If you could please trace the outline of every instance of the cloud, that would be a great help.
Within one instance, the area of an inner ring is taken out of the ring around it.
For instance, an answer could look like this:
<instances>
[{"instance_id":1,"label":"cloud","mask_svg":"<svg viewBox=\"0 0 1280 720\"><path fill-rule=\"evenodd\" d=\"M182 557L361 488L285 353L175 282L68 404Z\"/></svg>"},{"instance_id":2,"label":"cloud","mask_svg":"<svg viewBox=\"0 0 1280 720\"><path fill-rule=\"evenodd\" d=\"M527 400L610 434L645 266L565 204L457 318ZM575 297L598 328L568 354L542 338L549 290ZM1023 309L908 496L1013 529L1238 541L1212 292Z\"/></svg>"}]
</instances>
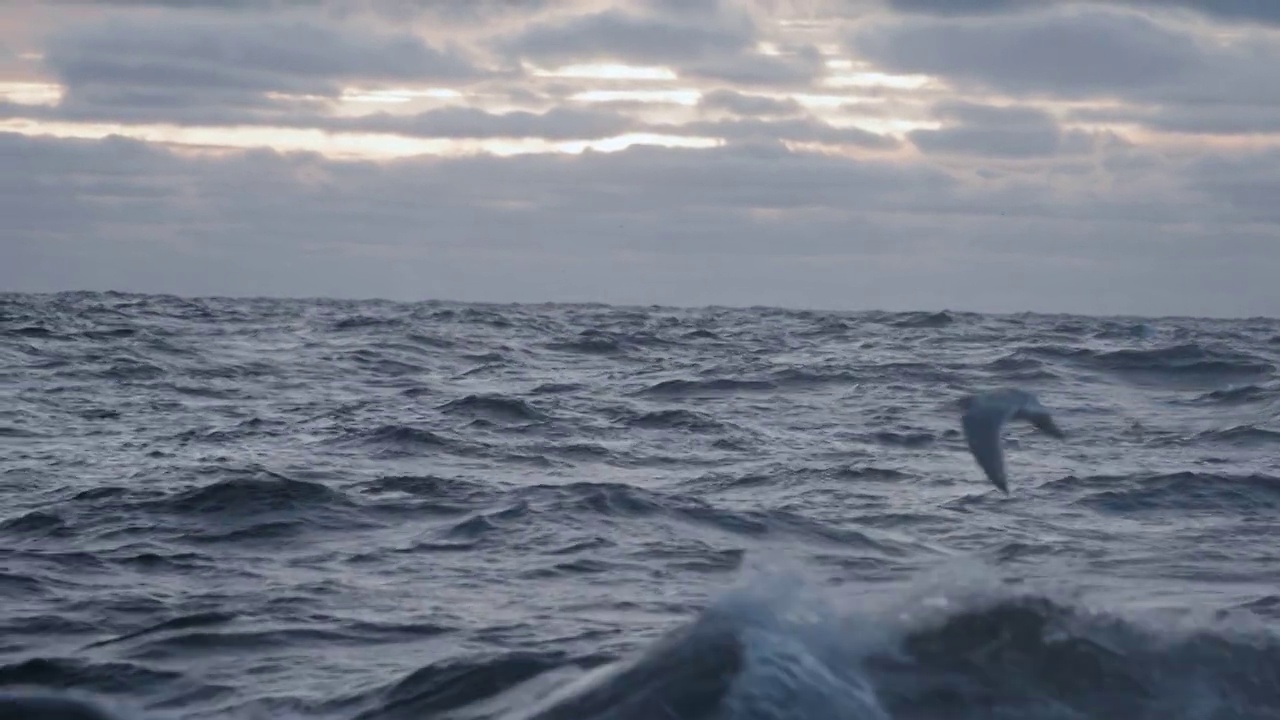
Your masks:
<instances>
[{"instance_id":1,"label":"cloud","mask_svg":"<svg viewBox=\"0 0 1280 720\"><path fill-rule=\"evenodd\" d=\"M883 21L855 29L848 40L853 52L893 72L931 74L964 84L1020 95L1056 95L1066 97L1089 97L1132 92L1185 78L1204 58L1196 37L1169 29L1140 14L1079 8L1064 4L1048 12L974 20L962 19L909 18Z\"/></svg>"},{"instance_id":2,"label":"cloud","mask_svg":"<svg viewBox=\"0 0 1280 720\"><path fill-rule=\"evenodd\" d=\"M1211 17L1236 21L1257 21L1276 24L1280 22L1280 4L1263 0L1130 0L1153 9L1158 7L1179 6L1202 13Z\"/></svg>"},{"instance_id":3,"label":"cloud","mask_svg":"<svg viewBox=\"0 0 1280 720\"><path fill-rule=\"evenodd\" d=\"M696 23L686 18L677 20L661 15L646 15L614 9L588 14L542 21L496 41L493 47L510 57L546 65L592 62L619 62L641 65L674 67L681 75L746 84L797 84L812 80L822 69L821 56L814 47L801 46L779 55L763 55L754 49L761 32L748 15L728 12L712 13L716 8L709 5L697 10L711 14ZM665 6L677 7L674 3L661 3Z\"/></svg>"},{"instance_id":4,"label":"cloud","mask_svg":"<svg viewBox=\"0 0 1280 720\"><path fill-rule=\"evenodd\" d=\"M0 267L0 285L7 287L118 287L171 292L376 295L530 299L571 296L658 301L642 268L677 278L692 256L726 258L725 274L750 275L767 266L765 257L791 265L824 251L858 255L866 251L860 240L830 231L842 223L837 214L798 232L779 224L763 227L751 215L763 207L795 211L845 205L852 190L866 203L892 198L893 188L931 187L944 180L938 173L747 149L692 153L648 148L607 155L405 160L389 164L333 162L314 156L252 152L193 160L135 141L58 141L0 135L0 150L23 166L43 167L40 179L8 197L18 230L39 230L38 238L16 231L0 239L0 257L16 261ZM686 277L680 291L686 301L699 297L697 277ZM61 226L37 219L48 213L60 219ZM785 287L775 297L796 296L796 287ZM61 269L49 274L30 272L36 266Z\"/></svg>"},{"instance_id":5,"label":"cloud","mask_svg":"<svg viewBox=\"0 0 1280 720\"><path fill-rule=\"evenodd\" d=\"M737 143L773 143L784 141L847 145L873 149L891 149L901 144L896 138L855 127L836 127L810 115L757 118L710 120L688 120L678 123L645 122L625 113L589 108L558 106L541 113L526 111L491 112L464 106L447 107L413 114L372 113L343 117L305 112L271 114L247 112L233 108L215 111L198 108L85 108L26 105L0 102L0 117L103 123L161 121L193 126L254 125L277 128L320 129L333 132L378 133L425 139L468 139L531 138L558 141L603 139L638 132L667 135L717 138ZM764 105L748 96L745 108L772 110L794 107L802 114L798 104L772 101Z\"/></svg>"},{"instance_id":6,"label":"cloud","mask_svg":"<svg viewBox=\"0 0 1280 720\"><path fill-rule=\"evenodd\" d=\"M1025 6L1024 0L886 0L886 4L891 10L902 13L921 13L948 16L975 15L1008 12Z\"/></svg>"},{"instance_id":7,"label":"cloud","mask_svg":"<svg viewBox=\"0 0 1280 720\"><path fill-rule=\"evenodd\" d=\"M747 86L806 86L823 73L823 59L819 51L813 46L801 46L772 55L749 52L713 57L681 66L685 74L705 79L725 81Z\"/></svg>"},{"instance_id":8,"label":"cloud","mask_svg":"<svg viewBox=\"0 0 1280 720\"><path fill-rule=\"evenodd\" d=\"M1079 1L1052 4L1018 3L1019 11L946 19L923 14L884 19L855 28L847 38L851 50L890 72L931 74L952 85L950 93L978 97L999 93L1019 99L1111 101L1107 107L1075 108L1067 117L1072 120L1135 123L1156 129L1206 134L1271 132L1280 109L1280 86L1273 82L1270 69L1280 64L1280 32L1255 25L1217 38L1202 25L1177 22L1171 5L1157 5L1134 1L1107 5ZM913 0L912 4L922 11L933 3Z\"/></svg>"},{"instance_id":9,"label":"cloud","mask_svg":"<svg viewBox=\"0 0 1280 720\"><path fill-rule=\"evenodd\" d=\"M391 16L402 16L429 13L438 16L471 19L480 19L497 13L519 11L540 11L554 4L562 5L572 0L559 0L553 3L548 0L362 0L358 4L346 0L202 0L197 3L190 0L47 0L50 6L73 6L85 5L133 10L162 9L168 11L185 11L199 14L210 12L241 12L259 14L269 14L292 10L324 10L330 13L348 14L356 10L365 10Z\"/></svg>"},{"instance_id":10,"label":"cloud","mask_svg":"<svg viewBox=\"0 0 1280 720\"><path fill-rule=\"evenodd\" d=\"M1188 165L1130 148L1105 149L1113 163L1077 168L1078 184L1062 184L1049 166L1019 178L963 178L922 162L864 161L750 145L701 150L642 148L607 154L404 159L386 164L257 151L188 158L135 140L68 141L2 135L0 152L18 167L39 169L33 178L6 172L2 206L12 231L0 236L0 286L17 289L107 288L190 294L266 294L457 298L506 301L581 300L672 303L782 304L807 306L1242 314L1280 311L1268 277L1280 269L1277 225L1238 224L1224 214L1260 200L1222 185L1242 168L1201 159ZM1250 180L1274 189L1276 158L1261 158L1247 166ZM1206 211L1224 213L1222 220L1205 226Z\"/></svg>"},{"instance_id":11,"label":"cloud","mask_svg":"<svg viewBox=\"0 0 1280 720\"><path fill-rule=\"evenodd\" d=\"M584 16L576 16L556 21L544 21L500 43L499 47L518 57L563 64L596 61L628 62L639 65L679 64L721 54L735 55L748 48L754 37L751 27L698 27L616 10L607 10Z\"/></svg>"},{"instance_id":12,"label":"cloud","mask_svg":"<svg viewBox=\"0 0 1280 720\"><path fill-rule=\"evenodd\" d=\"M1280 4L1263 0L1085 0L1076 4L1117 7L1127 5L1133 8L1153 11L1188 10L1213 19L1241 22L1257 22L1280 25ZM886 0L887 6L896 12L929 14L941 16L987 15L1015 12L1043 7L1039 0Z\"/></svg>"},{"instance_id":13,"label":"cloud","mask_svg":"<svg viewBox=\"0 0 1280 720\"><path fill-rule=\"evenodd\" d=\"M1280 207L1276 201L1280 193L1280 151L1274 150L1262 153L1238 154L1204 158L1191 165L1188 171L1191 186L1219 204L1223 211L1220 217L1231 217L1237 220L1280 225Z\"/></svg>"},{"instance_id":14,"label":"cloud","mask_svg":"<svg viewBox=\"0 0 1280 720\"><path fill-rule=\"evenodd\" d=\"M141 9L152 8L160 8L178 10L246 10L270 7L275 8L283 6L307 6L319 4L320 0L203 0L198 5L185 0L50 0L49 5L56 6L96 5L100 6Z\"/></svg>"},{"instance_id":15,"label":"cloud","mask_svg":"<svg viewBox=\"0 0 1280 720\"><path fill-rule=\"evenodd\" d=\"M349 0L203 0L197 3L190 0L46 0L50 6L92 5L135 10L158 9L195 12L247 12L265 14L291 10L322 10L330 14L349 15L367 12L385 17L400 18L428 16L453 22L488 21L500 16L530 16L552 11L559 13L578 13L600 5L589 0L360 0L356 3ZM734 3L721 0L632 0L625 5L672 18L710 17L735 12Z\"/></svg>"},{"instance_id":16,"label":"cloud","mask_svg":"<svg viewBox=\"0 0 1280 720\"><path fill-rule=\"evenodd\" d=\"M531 78L509 65L496 70L477 67L472 59L483 54L475 47L433 46L407 30L389 30L368 17L343 24L322 20L322 13L255 12L234 2L180 11L158 3L135 3L160 9L160 14L112 13L94 23L81 19L55 33L46 44L44 63L66 86L61 102L53 107L0 103L3 116L44 121L214 127L270 127L452 139L518 137L570 140L616 136L654 123L637 119L652 114L652 106L610 104L609 110L575 107L568 98L585 87L581 79ZM813 76L822 63L812 46L781 44L782 54L762 55L755 51L759 28L748 15L718 2L675 3L668 0L648 0L630 9L573 15L569 4L512 34L500 34L497 47L544 64L578 64L599 58L643 64L675 62L686 76L747 85L788 85ZM451 101L455 106L410 112L334 113L344 85L413 84L430 83L480 91L485 97ZM768 128L761 123L721 125L708 121L686 129L664 124L662 131L683 134L724 131L729 139L810 140L884 147L894 141L856 129L839 130L810 118ZM377 9L426 7L434 12L464 12L471 6L384 0ZM747 96L722 87L706 107L731 103L742 109ZM513 89L527 92L522 103L549 107L545 113L509 109ZM794 100L769 100L770 112L794 115L801 109ZM509 106L499 113L475 105L490 102ZM489 2L483 11L497 12L511 3ZM759 95L752 100L756 110L765 107ZM523 77L522 87L508 82Z\"/></svg>"},{"instance_id":17,"label":"cloud","mask_svg":"<svg viewBox=\"0 0 1280 720\"><path fill-rule=\"evenodd\" d=\"M556 107L541 113L525 111L491 112L476 108L457 106L406 114L379 112L343 117L309 112L302 106L295 112L256 113L234 108L215 110L195 108L36 106L0 102L0 117L21 117L48 120L99 123L128 123L163 122L191 126L259 126L275 128L318 129L334 132L361 133L380 133L419 138L460 139L537 138L552 140L596 139L617 136L641 127L637 120L621 114L588 108Z\"/></svg>"},{"instance_id":18,"label":"cloud","mask_svg":"<svg viewBox=\"0 0 1280 720\"><path fill-rule=\"evenodd\" d=\"M73 106L178 107L261 107L273 105L272 93L336 97L344 82L380 82L465 81L476 77L476 69L456 51L436 49L410 33L371 30L354 24L342 29L314 22L238 17L192 19L184 14L168 13L160 17L143 19L116 17L97 23L85 23L54 35L45 46L45 63L66 86L66 102Z\"/></svg>"},{"instance_id":19,"label":"cloud","mask_svg":"<svg viewBox=\"0 0 1280 720\"><path fill-rule=\"evenodd\" d=\"M1233 104L1105 107L1101 108L1082 108L1072 111L1069 116L1074 121L1091 123L1134 124L1157 130L1198 135L1257 135L1280 134L1280 105Z\"/></svg>"},{"instance_id":20,"label":"cloud","mask_svg":"<svg viewBox=\"0 0 1280 720\"><path fill-rule=\"evenodd\" d=\"M492 113L473 108L454 107L430 111L411 116L399 116L381 113L326 124L329 128L376 132L387 132L410 136L441 138L543 138L555 140L590 139L615 136L635 128L635 121L616 113L561 107L557 107L540 114L524 111Z\"/></svg>"},{"instance_id":21,"label":"cloud","mask_svg":"<svg viewBox=\"0 0 1280 720\"><path fill-rule=\"evenodd\" d=\"M769 120L751 119L719 121L694 121L676 125L655 125L648 127L651 131L670 134L687 134L696 136L722 138L730 141L757 144L784 140L796 142L821 143L835 145L850 145L873 149L892 149L901 144L895 137L870 132L856 127L835 127L812 117Z\"/></svg>"},{"instance_id":22,"label":"cloud","mask_svg":"<svg viewBox=\"0 0 1280 720\"><path fill-rule=\"evenodd\" d=\"M922 129L907 133L911 142L922 151L933 154L954 154L1009 158L1029 158L1088 151L1093 145L1091 136L1080 132L1064 132L1055 118L1045 111L1029 107L984 105L958 101L945 101L934 106L934 116L953 124L939 129Z\"/></svg>"},{"instance_id":23,"label":"cloud","mask_svg":"<svg viewBox=\"0 0 1280 720\"><path fill-rule=\"evenodd\" d=\"M703 94L699 103L700 107L711 110L720 110L746 117L779 117L800 114L803 110L802 106L792 98L779 99L761 95L747 94L721 88Z\"/></svg>"},{"instance_id":24,"label":"cloud","mask_svg":"<svg viewBox=\"0 0 1280 720\"><path fill-rule=\"evenodd\" d=\"M827 26L786 3L715 0L360 0L277 0L188 4L162 0L107 0L88 13L74 1L45 6L32 26L7 24L2 39L25 54L13 72L37 82L51 76L66 84L64 101L56 106L0 105L11 126L58 133L77 123L138 125L169 140L157 122L214 129L177 129L190 143L229 137L279 148L327 133L377 133L440 139L504 138L593 139L638 132L714 136L728 142L708 149L636 147L617 153L415 156L375 163L278 152L176 149L118 138L87 142L0 134L0 206L8 232L0 234L0 287L22 289L106 288L204 294L272 294L820 306L1222 314L1280 313L1270 278L1280 271L1280 221L1273 199L1280 191L1278 138L1167 138L1129 130L1127 125L1200 134L1280 133L1278 31L1259 24L1271 10L1196 0L1044 3L1037 0L913 0L816 4L846 15ZM928 74L938 82L844 87L825 84L825 32L841 34L853 65L835 74ZM585 78L525 72L522 62L546 69L595 61L670 67L678 80ZM384 106L337 100L347 87L451 87L461 94ZM684 104L584 101L583 90L685 91ZM902 129L933 119L941 126L889 134L830 124ZM1081 127L1085 122L1118 126L1114 134ZM1252 12L1258 22L1224 27Z\"/></svg>"}]
</instances>

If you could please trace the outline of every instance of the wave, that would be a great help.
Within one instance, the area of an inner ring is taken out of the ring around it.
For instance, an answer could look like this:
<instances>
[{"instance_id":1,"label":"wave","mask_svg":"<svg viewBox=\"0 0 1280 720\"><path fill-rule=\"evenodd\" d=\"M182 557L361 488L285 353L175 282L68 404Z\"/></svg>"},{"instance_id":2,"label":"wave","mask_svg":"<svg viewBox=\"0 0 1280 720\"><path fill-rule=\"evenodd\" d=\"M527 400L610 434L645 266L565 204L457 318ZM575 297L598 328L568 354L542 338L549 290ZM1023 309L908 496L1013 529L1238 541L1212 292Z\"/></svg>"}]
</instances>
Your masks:
<instances>
[{"instance_id":1,"label":"wave","mask_svg":"<svg viewBox=\"0 0 1280 720\"><path fill-rule=\"evenodd\" d=\"M1280 399L1280 386L1269 384L1262 385L1254 384L1243 385L1213 390L1194 398L1193 402L1212 404L1233 405L1245 404L1255 402L1265 402Z\"/></svg>"},{"instance_id":2,"label":"wave","mask_svg":"<svg viewBox=\"0 0 1280 720\"><path fill-rule=\"evenodd\" d=\"M319 483L292 479L274 472L262 470L249 475L224 479L151 503L153 508L180 514L224 514L240 517L257 514L283 511L294 512L311 508L328 508L352 505L343 494Z\"/></svg>"},{"instance_id":3,"label":"wave","mask_svg":"<svg viewBox=\"0 0 1280 720\"><path fill-rule=\"evenodd\" d=\"M626 426L645 429L675 429L688 430L696 432L721 432L729 430L732 426L718 420L706 413L681 408L657 410L643 413L625 419Z\"/></svg>"},{"instance_id":4,"label":"wave","mask_svg":"<svg viewBox=\"0 0 1280 720\"><path fill-rule=\"evenodd\" d=\"M584 331L575 339L548 343L544 346L549 349L555 351L593 355L611 355L620 353L627 349L630 343L614 335L597 331Z\"/></svg>"},{"instance_id":5,"label":"wave","mask_svg":"<svg viewBox=\"0 0 1280 720\"><path fill-rule=\"evenodd\" d=\"M492 421L513 422L537 422L549 419L547 414L521 399L500 394L484 395L472 394L446 403L436 408L446 414L459 414Z\"/></svg>"},{"instance_id":6,"label":"wave","mask_svg":"<svg viewBox=\"0 0 1280 720\"><path fill-rule=\"evenodd\" d=\"M1007 570L1042 576L1052 565L1111 599L1141 592L1134 573L1160 586L1169 605L1210 599L1210 611L1280 620L1266 521L1280 509L1275 463L1276 321L1221 322L956 313L841 313L756 309L201 299L87 293L0 297L0 375L11 391L1 413L0 593L14 610L0 625L0 683L96 691L144 705L119 716L371 718L474 720L533 715L543 720L656 718L1105 718L1277 717L1274 641L1265 632L1245 640L1209 623L1182 634L1104 601L1092 607L1049 590L971 600L946 587L923 600L899 590L922 567L972 554ZM1026 460L1027 485L1006 500L974 484L949 395L1007 382L1028 383L1074 420L1074 441ZM696 612L725 582L767 552L815 566L813 584L773 576L765 588L804 595L838 582L840 614L760 591L731 594ZM676 620L690 620L654 646L640 646ZM33 713L80 712L83 706L44 706ZM0 695L0 715L27 707ZM1093 469L1062 479L1063 464ZM582 671L604 673L563 688Z\"/></svg>"},{"instance_id":7,"label":"wave","mask_svg":"<svg viewBox=\"0 0 1280 720\"><path fill-rule=\"evenodd\" d=\"M368 448L381 457L392 457L413 456L434 452L451 452L460 453L467 452L468 445L454 439L424 428L398 424L387 424L372 429L348 430L332 441L336 445L347 445Z\"/></svg>"},{"instance_id":8,"label":"wave","mask_svg":"<svg viewBox=\"0 0 1280 720\"><path fill-rule=\"evenodd\" d=\"M1217 430L1207 431L1197 434L1192 441L1203 441L1222 442L1242 446L1261 444L1265 445L1280 442L1280 431L1263 428L1248 424L1244 424Z\"/></svg>"},{"instance_id":9,"label":"wave","mask_svg":"<svg viewBox=\"0 0 1280 720\"><path fill-rule=\"evenodd\" d=\"M670 397L691 398L732 394L740 392L772 390L777 387L774 383L766 381L718 378L707 380L670 379L653 384L643 390L638 394Z\"/></svg>"},{"instance_id":10,"label":"wave","mask_svg":"<svg viewBox=\"0 0 1280 720\"><path fill-rule=\"evenodd\" d=\"M1088 494L1076 503L1108 513L1124 514L1173 509L1204 512L1219 510L1254 512L1263 509L1280 509L1280 478L1265 474L1231 475L1185 471L1174 473L1157 473L1134 476L1088 476L1081 478L1070 476L1046 485L1050 487L1083 489Z\"/></svg>"},{"instance_id":11,"label":"wave","mask_svg":"<svg viewBox=\"0 0 1280 720\"><path fill-rule=\"evenodd\" d=\"M58 513L36 510L0 522L0 536L14 537L41 537L58 536L67 537L71 535L66 521Z\"/></svg>"},{"instance_id":12,"label":"wave","mask_svg":"<svg viewBox=\"0 0 1280 720\"><path fill-rule=\"evenodd\" d=\"M1226 624L1172 627L1160 618L1107 612L1029 591L957 589L949 594L926 593L883 600L879 606L843 612L784 578L773 577L753 588L730 593L663 637L625 657L582 656L570 659L554 654L511 653L489 658L463 657L429 666L363 700L373 705L360 718L483 717L498 720L844 720L975 720L1002 717L1054 720L1065 718L1266 718L1280 714L1280 643L1274 635L1251 636Z\"/></svg>"},{"instance_id":13,"label":"wave","mask_svg":"<svg viewBox=\"0 0 1280 720\"><path fill-rule=\"evenodd\" d=\"M0 687L13 686L74 687L79 690L102 693L125 692L140 686L173 682L182 678L181 673L151 668L139 663L111 662L94 662L86 659L55 657L39 657L16 663L0 666Z\"/></svg>"},{"instance_id":14,"label":"wave","mask_svg":"<svg viewBox=\"0 0 1280 720\"><path fill-rule=\"evenodd\" d=\"M1099 370L1122 373L1150 373L1175 377L1211 376L1217 378L1270 374L1276 370L1276 365L1267 359L1251 353L1213 346L1205 343L1193 342L1164 347L1136 349L1131 348L1103 351L1087 348L1052 345L1039 345L1026 347L1021 351L1051 358L1081 362Z\"/></svg>"},{"instance_id":15,"label":"wave","mask_svg":"<svg viewBox=\"0 0 1280 720\"><path fill-rule=\"evenodd\" d=\"M773 383L780 388L823 386L835 384L856 384L859 380L856 374L849 370L836 368L832 369L819 369L807 367L794 367L774 371L771 376Z\"/></svg>"},{"instance_id":16,"label":"wave","mask_svg":"<svg viewBox=\"0 0 1280 720\"><path fill-rule=\"evenodd\" d=\"M910 312L900 313L882 321L895 327L904 328L920 328L927 329L947 327L956 322L956 314L944 310L936 312Z\"/></svg>"}]
</instances>

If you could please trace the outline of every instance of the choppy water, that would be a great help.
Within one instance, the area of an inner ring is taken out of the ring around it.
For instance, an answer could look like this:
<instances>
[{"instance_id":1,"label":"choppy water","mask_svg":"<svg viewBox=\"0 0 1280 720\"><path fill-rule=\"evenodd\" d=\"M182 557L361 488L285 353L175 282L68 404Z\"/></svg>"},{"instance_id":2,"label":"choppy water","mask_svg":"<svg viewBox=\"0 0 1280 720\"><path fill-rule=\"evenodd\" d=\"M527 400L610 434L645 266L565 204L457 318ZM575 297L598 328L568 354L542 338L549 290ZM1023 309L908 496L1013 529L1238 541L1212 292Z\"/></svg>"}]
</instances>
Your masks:
<instances>
[{"instance_id":1,"label":"choppy water","mask_svg":"<svg viewBox=\"0 0 1280 720\"><path fill-rule=\"evenodd\" d=\"M135 718L688 718L1280 718L1280 378L1280 322L788 311L193 299L88 293L0 298L0 691L87 698ZM1063 443L1015 426L1009 432L1010 497L993 490L965 450L953 402L967 392L1010 384L1036 391L1071 437ZM545 696L588 671L609 675ZM0 698L0 717L24 716Z\"/></svg>"}]
</instances>

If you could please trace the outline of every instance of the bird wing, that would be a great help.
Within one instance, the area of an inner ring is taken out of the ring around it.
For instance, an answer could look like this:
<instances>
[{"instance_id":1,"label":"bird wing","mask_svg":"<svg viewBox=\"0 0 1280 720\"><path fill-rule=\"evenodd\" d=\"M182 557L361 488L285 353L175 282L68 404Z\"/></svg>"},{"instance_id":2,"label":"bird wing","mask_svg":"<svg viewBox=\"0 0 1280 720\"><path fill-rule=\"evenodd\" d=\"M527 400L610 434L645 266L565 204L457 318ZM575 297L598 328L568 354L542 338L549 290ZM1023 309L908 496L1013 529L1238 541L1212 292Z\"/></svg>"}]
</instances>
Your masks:
<instances>
[{"instance_id":1,"label":"bird wing","mask_svg":"<svg viewBox=\"0 0 1280 720\"><path fill-rule=\"evenodd\" d=\"M1017 412L1016 417L1028 421L1038 430L1057 439L1065 439L1065 433L1058 427L1050 413L1044 407L1036 406L1025 406Z\"/></svg>"},{"instance_id":2,"label":"bird wing","mask_svg":"<svg viewBox=\"0 0 1280 720\"><path fill-rule=\"evenodd\" d=\"M1008 493L1001 436L1001 430L1010 414L1011 409L1003 406L974 403L962 416L962 427L970 451L991 482L1003 492Z\"/></svg>"}]
</instances>

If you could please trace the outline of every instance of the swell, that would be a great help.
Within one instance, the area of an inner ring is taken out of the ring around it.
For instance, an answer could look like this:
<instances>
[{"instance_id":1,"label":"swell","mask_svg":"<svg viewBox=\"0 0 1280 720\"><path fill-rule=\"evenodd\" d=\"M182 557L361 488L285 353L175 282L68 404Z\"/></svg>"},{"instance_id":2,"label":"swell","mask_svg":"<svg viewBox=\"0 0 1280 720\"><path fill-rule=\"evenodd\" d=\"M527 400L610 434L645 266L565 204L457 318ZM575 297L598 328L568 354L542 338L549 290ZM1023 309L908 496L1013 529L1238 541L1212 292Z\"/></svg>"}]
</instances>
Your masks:
<instances>
[{"instance_id":1,"label":"swell","mask_svg":"<svg viewBox=\"0 0 1280 720\"><path fill-rule=\"evenodd\" d=\"M1055 345L1035 345L1022 348L1024 352L1052 359L1073 361L1097 370L1121 373L1146 373L1176 377L1210 376L1215 377L1226 377L1270 374L1276 370L1276 365L1266 358L1253 353L1197 342L1190 342L1166 347L1143 349L1127 348L1105 351L1086 348Z\"/></svg>"},{"instance_id":2,"label":"swell","mask_svg":"<svg viewBox=\"0 0 1280 720\"><path fill-rule=\"evenodd\" d=\"M490 657L460 657L430 665L361 698L364 719L460 714L506 695L518 703L520 686L560 686L554 700L530 707L527 701L496 717L524 720L678 718L692 720L713 717L790 717L814 720L841 717L926 720L1004 717L1270 717L1280 710L1280 645L1274 637L1253 637L1206 627L1174 632L1162 631L1158 622L1139 622L1033 594L1007 595L963 603L954 609L893 625L895 635L878 642L838 641L852 630L830 616L789 619L785 602L723 599L681 626L624 656L513 652ZM611 668L570 688L563 679L543 682L571 663L585 670Z\"/></svg>"},{"instance_id":3,"label":"swell","mask_svg":"<svg viewBox=\"0 0 1280 720\"><path fill-rule=\"evenodd\" d=\"M468 395L462 398L450 401L438 407L437 410L450 415L465 415L469 417L508 422L534 422L548 419L548 415L524 400L502 395Z\"/></svg>"},{"instance_id":4,"label":"swell","mask_svg":"<svg viewBox=\"0 0 1280 720\"><path fill-rule=\"evenodd\" d=\"M262 470L218 480L211 484L198 487L147 503L154 510L184 515L205 515L216 514L240 517L261 513L284 512L299 512L316 508L346 507L352 503L342 494L320 483L296 480L272 471Z\"/></svg>"},{"instance_id":5,"label":"swell","mask_svg":"<svg viewBox=\"0 0 1280 720\"><path fill-rule=\"evenodd\" d=\"M1128 476L1112 476L1100 475L1080 477L1070 476L1046 484L1047 488L1066 493L1083 494L1075 503L1108 514L1133 514L1169 510L1205 512L1251 512L1280 509L1280 478L1260 473L1238 475L1183 471L1172 473L1156 473Z\"/></svg>"},{"instance_id":6,"label":"swell","mask_svg":"<svg viewBox=\"0 0 1280 720\"><path fill-rule=\"evenodd\" d=\"M1194 403L1230 406L1254 403L1265 403L1280 400L1280 385L1272 384L1254 384L1250 383L1209 391L1190 400Z\"/></svg>"},{"instance_id":7,"label":"swell","mask_svg":"<svg viewBox=\"0 0 1280 720\"><path fill-rule=\"evenodd\" d=\"M761 510L741 510L723 507L691 495L651 491L619 483L574 482L561 485L538 485L516 488L453 523L441 527L430 534L431 542L439 541L465 544L470 549L521 542L518 528L545 523L566 524L588 528L601 527L601 520L618 521L641 520L649 528L655 520L664 520L717 532L729 537L761 538L767 536L788 537L886 558L904 558L921 548L876 535L871 531L838 526L783 509ZM714 564L724 559L720 550L708 547L702 555ZM669 557L664 549L642 555L649 559ZM729 569L736 568L740 554L735 554Z\"/></svg>"},{"instance_id":8,"label":"swell","mask_svg":"<svg viewBox=\"0 0 1280 720\"><path fill-rule=\"evenodd\" d=\"M1138 625L1116 616L1067 605L1043 596L1031 595L990 601L909 631L900 643L902 655L874 657L868 667L881 698L896 718L981 718L993 707L1039 717L1044 708L1056 706L1085 717L1194 717L1215 707L1231 717L1266 717L1280 711L1280 646L1275 637L1252 637L1205 628L1177 634L1160 632L1156 623Z\"/></svg>"},{"instance_id":9,"label":"swell","mask_svg":"<svg viewBox=\"0 0 1280 720\"><path fill-rule=\"evenodd\" d=\"M0 378L11 391L0 409L1 591L13 608L0 631L0 664L34 686L97 688L157 703L181 716L338 716L436 717L490 701L524 682L621 653L714 594L754 560L780 552L810 561L853 602L937 559L948 542L1031 574L1076 559L1090 572L1139 542L1154 546L1143 575L1177 581L1170 604L1199 601L1276 618L1268 521L1280 507L1273 470L1278 325L1274 321L1112 320L1067 316L825 312L754 309L249 300L73 293L54 296L0 295ZM1167 638L1159 651L1122 620L1113 629L1063 629L1088 614L1058 601L1003 602L984 608L949 606L937 627L909 626L898 638L914 660L867 671L895 717L1186 717L1185 688L1207 683L1223 708L1260 718L1277 714L1269 695L1244 687L1242 662L1254 662L1260 683L1273 683L1274 650L1251 654L1237 639L1207 631L1202 647ZM1010 470L1024 479L1008 499L991 497L965 452L949 402L959 393L1007 382L1031 387L1071 425L1072 442L1011 453ZM732 681L766 665L754 654L693 648L670 675L657 670L572 708L622 718L634 692L695 714L744 687ZM777 635L776 675L746 676L798 709L809 681L862 665L805 661L808 639ZM823 628L833 643L859 641L894 623L883 617L871 629ZM1191 431L1110 434L1119 425L1187 428ZM1125 593L1133 582L1103 574L1085 580ZM407 661L422 667L389 683L385 673ZM759 635L734 631L734 646L751 650ZM421 609L422 617L391 617L390 607Z\"/></svg>"}]
</instances>

